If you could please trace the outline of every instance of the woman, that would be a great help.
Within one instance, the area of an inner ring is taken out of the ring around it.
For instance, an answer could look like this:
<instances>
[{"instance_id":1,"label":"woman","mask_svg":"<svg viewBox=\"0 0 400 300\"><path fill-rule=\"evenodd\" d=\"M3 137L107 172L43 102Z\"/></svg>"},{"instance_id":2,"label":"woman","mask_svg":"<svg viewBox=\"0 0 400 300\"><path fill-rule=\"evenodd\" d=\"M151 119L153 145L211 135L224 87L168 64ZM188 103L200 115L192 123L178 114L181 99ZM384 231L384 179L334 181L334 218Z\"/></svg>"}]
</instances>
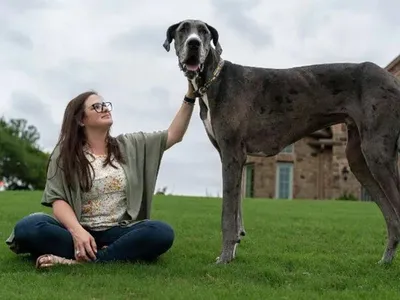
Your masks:
<instances>
[{"instance_id":1,"label":"woman","mask_svg":"<svg viewBox=\"0 0 400 300\"><path fill-rule=\"evenodd\" d=\"M92 262L154 260L171 248L174 238L174 231L169 225L161 221L149 220L153 193L163 152L182 140L188 126L192 114L195 99L192 85L188 82L188 89L181 107L167 130L149 133L139 132L112 137L109 132L113 123L111 114L112 106L110 102L104 102L96 92L85 92L70 101L65 111L59 140L50 158L48 166L48 176L41 203L52 208L54 217L43 213L37 213L27 216L18 222L7 242L13 252L20 253L30 253L36 260L37 268L47 267L57 264L71 264Z\"/></svg>"}]
</instances>

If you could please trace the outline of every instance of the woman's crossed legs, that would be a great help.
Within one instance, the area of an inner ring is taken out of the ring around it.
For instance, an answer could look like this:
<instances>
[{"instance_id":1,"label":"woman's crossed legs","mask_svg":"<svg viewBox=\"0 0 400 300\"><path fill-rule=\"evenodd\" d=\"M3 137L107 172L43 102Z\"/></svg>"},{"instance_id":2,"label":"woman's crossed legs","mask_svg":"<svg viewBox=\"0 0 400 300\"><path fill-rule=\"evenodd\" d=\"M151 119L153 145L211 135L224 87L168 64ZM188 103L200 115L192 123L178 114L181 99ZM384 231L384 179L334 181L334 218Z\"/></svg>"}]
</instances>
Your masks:
<instances>
[{"instance_id":1,"label":"woman's crossed legs","mask_svg":"<svg viewBox=\"0 0 400 300\"><path fill-rule=\"evenodd\" d=\"M94 262L125 261L137 261L142 260L149 261L154 260L169 250L172 246L174 239L174 231L169 225L160 221L147 220L128 227L116 227L103 231L88 231L94 238L96 242L98 250ZM37 258L37 267L47 267L56 264L73 264L78 263L75 259L73 238L67 229L58 221L46 214L36 214L25 217L17 223L14 231L16 240L26 252L28 252Z\"/></svg>"}]
</instances>

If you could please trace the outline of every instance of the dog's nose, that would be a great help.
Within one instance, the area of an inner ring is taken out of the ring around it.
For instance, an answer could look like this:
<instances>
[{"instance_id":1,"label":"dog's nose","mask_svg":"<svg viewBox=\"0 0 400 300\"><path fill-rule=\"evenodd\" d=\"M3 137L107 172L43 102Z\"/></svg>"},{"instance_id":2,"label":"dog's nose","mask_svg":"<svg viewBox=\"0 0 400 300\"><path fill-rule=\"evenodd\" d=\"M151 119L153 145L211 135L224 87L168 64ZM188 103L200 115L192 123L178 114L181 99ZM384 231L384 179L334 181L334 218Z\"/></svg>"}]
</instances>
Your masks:
<instances>
[{"instance_id":1,"label":"dog's nose","mask_svg":"<svg viewBox=\"0 0 400 300\"><path fill-rule=\"evenodd\" d=\"M200 41L197 39L190 39L188 42L188 46L191 48L196 49L200 47Z\"/></svg>"}]
</instances>

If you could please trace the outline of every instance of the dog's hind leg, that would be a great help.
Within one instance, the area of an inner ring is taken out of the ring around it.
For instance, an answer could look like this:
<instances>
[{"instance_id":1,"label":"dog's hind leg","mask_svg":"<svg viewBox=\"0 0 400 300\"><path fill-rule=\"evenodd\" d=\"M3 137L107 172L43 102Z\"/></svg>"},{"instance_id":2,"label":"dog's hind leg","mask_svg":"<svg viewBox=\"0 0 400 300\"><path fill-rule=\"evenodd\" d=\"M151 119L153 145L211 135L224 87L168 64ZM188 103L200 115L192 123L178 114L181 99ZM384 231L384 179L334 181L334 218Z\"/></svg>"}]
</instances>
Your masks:
<instances>
[{"instance_id":1,"label":"dog's hind leg","mask_svg":"<svg viewBox=\"0 0 400 300\"><path fill-rule=\"evenodd\" d=\"M224 147L220 147L223 149L221 153L223 185L222 214L221 224L222 232L222 248L220 256L217 259L217 263L228 263L235 258L236 248L240 241L240 231L242 227L241 208L241 185L243 168L246 158L246 154L241 148L231 144L228 144Z\"/></svg>"},{"instance_id":2,"label":"dog's hind leg","mask_svg":"<svg viewBox=\"0 0 400 300\"><path fill-rule=\"evenodd\" d=\"M380 186L371 173L361 149L361 139L357 127L353 124L348 124L348 141L346 151L346 153L350 168L354 175L359 181L368 191L382 212L386 222L388 237L386 249L380 262L385 263L391 262L393 260L399 240L399 220L393 207L387 199L385 194Z\"/></svg>"},{"instance_id":3,"label":"dog's hind leg","mask_svg":"<svg viewBox=\"0 0 400 300\"><path fill-rule=\"evenodd\" d=\"M400 204L399 181L398 170L396 161L397 157L397 138L392 133L384 134L378 130L374 132L374 136L370 133L365 134L362 140L356 125L349 124L348 127L348 143L346 152L350 167L353 173L360 182L366 188L381 211L386 222L387 232L387 242L385 251L379 263L391 263L395 255L398 244L400 240Z\"/></svg>"}]
</instances>

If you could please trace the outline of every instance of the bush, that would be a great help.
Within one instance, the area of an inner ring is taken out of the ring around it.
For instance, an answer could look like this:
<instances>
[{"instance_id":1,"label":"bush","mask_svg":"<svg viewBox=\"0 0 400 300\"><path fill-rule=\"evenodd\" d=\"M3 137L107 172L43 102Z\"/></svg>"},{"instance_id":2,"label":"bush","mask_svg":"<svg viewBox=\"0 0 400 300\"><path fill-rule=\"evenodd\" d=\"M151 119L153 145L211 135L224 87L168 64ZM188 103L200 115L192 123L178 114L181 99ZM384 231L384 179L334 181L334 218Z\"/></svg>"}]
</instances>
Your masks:
<instances>
[{"instance_id":1,"label":"bush","mask_svg":"<svg viewBox=\"0 0 400 300\"><path fill-rule=\"evenodd\" d=\"M359 199L351 193L348 193L346 192L344 193L339 197L335 200L341 200L354 201L358 201Z\"/></svg>"}]
</instances>

